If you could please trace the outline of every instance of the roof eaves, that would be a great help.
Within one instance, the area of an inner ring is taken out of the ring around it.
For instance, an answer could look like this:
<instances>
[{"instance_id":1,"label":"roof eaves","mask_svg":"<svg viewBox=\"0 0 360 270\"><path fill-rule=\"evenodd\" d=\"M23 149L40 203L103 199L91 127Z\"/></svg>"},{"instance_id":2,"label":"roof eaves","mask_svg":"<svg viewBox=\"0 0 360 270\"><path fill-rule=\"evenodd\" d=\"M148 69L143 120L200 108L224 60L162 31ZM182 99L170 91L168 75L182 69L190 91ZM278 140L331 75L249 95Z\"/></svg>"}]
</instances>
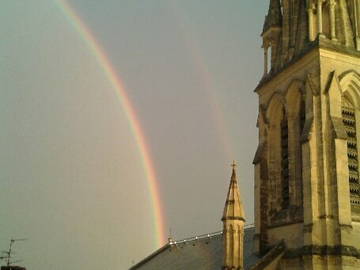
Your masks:
<instances>
[{"instance_id":1,"label":"roof eaves","mask_svg":"<svg viewBox=\"0 0 360 270\"><path fill-rule=\"evenodd\" d=\"M171 246L168 242L167 244L151 254L147 257L138 263L132 266L129 270L134 270L139 268L139 267L143 265L157 256L170 248Z\"/></svg>"}]
</instances>

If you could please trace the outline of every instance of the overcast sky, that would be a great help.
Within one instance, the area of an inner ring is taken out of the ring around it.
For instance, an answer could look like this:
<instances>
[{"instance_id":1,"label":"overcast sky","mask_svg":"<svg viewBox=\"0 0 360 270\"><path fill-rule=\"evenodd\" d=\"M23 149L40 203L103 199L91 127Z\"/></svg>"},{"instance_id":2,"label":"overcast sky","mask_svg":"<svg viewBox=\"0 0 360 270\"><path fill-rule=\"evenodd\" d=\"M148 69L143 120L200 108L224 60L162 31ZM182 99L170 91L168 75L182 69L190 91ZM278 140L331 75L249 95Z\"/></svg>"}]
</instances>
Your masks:
<instances>
[{"instance_id":1,"label":"overcast sky","mask_svg":"<svg viewBox=\"0 0 360 270\"><path fill-rule=\"evenodd\" d=\"M16 243L15 248L18 257L29 270L98 269L126 269L158 248L154 227L154 216L147 181L136 142L123 108L113 88L87 45L54 0L3 0L0 12L0 80L0 121L2 128L0 134L0 249L6 249L10 237L28 238L26 242ZM240 185L248 222L253 223L253 169L252 162L257 142L257 98L253 90L262 76L263 58L260 35L268 1L240 0L68 0L70 4L93 32L111 60L119 77L123 80L143 128L157 173L167 230L171 229L173 237L177 239L221 230L221 217L231 173L230 165L233 159L237 160Z\"/></svg>"}]
</instances>

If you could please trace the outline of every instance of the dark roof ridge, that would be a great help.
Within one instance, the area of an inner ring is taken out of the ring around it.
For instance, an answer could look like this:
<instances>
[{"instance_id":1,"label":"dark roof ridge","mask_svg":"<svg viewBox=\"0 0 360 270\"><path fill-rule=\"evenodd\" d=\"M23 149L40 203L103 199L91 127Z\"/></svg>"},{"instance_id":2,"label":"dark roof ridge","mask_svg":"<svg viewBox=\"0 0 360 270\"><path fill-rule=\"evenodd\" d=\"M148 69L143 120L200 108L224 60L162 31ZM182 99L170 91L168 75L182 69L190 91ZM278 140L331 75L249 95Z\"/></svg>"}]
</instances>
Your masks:
<instances>
[{"instance_id":1,"label":"dark roof ridge","mask_svg":"<svg viewBox=\"0 0 360 270\"><path fill-rule=\"evenodd\" d=\"M171 242L167 243L162 247L157 250L136 264L130 267L129 270L135 270L153 259L164 252L165 251L170 250L177 245L187 244L192 243L196 241L207 239L215 238L220 236L224 233L221 231L217 231L219 232L210 233L192 237L187 238L180 240L176 240L178 241L172 240ZM244 230L245 232L253 230L255 228L254 224L246 224Z\"/></svg>"},{"instance_id":2,"label":"dark roof ridge","mask_svg":"<svg viewBox=\"0 0 360 270\"><path fill-rule=\"evenodd\" d=\"M223 231L217 231L219 232L215 232L201 235L197 236L190 237L179 240L173 240L169 243L170 245L177 244L199 240L213 237L218 236L223 234Z\"/></svg>"},{"instance_id":3,"label":"dark roof ridge","mask_svg":"<svg viewBox=\"0 0 360 270\"><path fill-rule=\"evenodd\" d=\"M169 243L172 244L178 244L182 243L187 242L204 239L213 237L218 236L223 234L223 231L219 231L211 233L205 234L204 234L197 236L189 237L179 240L173 240ZM245 231L248 230L255 228L254 224L246 224L244 228Z\"/></svg>"}]
</instances>

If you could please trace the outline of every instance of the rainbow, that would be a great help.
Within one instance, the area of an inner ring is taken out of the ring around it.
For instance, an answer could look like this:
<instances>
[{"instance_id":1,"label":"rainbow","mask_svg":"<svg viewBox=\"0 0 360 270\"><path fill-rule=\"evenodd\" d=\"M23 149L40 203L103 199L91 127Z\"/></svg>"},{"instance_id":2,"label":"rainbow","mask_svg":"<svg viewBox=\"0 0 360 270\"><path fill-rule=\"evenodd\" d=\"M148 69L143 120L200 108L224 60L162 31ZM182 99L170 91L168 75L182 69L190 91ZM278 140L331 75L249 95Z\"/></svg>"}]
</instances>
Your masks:
<instances>
[{"instance_id":1,"label":"rainbow","mask_svg":"<svg viewBox=\"0 0 360 270\"><path fill-rule=\"evenodd\" d=\"M177 6L176 1L170 0L167 3L174 21L181 33L185 45L192 60L195 71L203 85L203 89L208 92L206 96L212 109L212 115L218 135L228 160L233 160L235 155L233 146L231 143L231 138L222 107L218 101L219 99L214 84L213 77L205 60L201 51L198 41L191 28L186 25L186 14Z\"/></svg>"},{"instance_id":2,"label":"rainbow","mask_svg":"<svg viewBox=\"0 0 360 270\"><path fill-rule=\"evenodd\" d=\"M119 77L110 60L100 43L92 32L82 19L70 5L66 0L56 0L56 2L74 28L76 29L96 59L98 63L102 68L106 76L116 91L128 119L142 158L143 166L147 177L149 189L151 194L153 210L154 210L154 227L156 231L157 242L156 244L158 247L162 245L166 242L166 228L163 208L161 203L158 183L155 170L150 155L150 151L146 141L145 136L135 111L126 92L124 84Z\"/></svg>"}]
</instances>

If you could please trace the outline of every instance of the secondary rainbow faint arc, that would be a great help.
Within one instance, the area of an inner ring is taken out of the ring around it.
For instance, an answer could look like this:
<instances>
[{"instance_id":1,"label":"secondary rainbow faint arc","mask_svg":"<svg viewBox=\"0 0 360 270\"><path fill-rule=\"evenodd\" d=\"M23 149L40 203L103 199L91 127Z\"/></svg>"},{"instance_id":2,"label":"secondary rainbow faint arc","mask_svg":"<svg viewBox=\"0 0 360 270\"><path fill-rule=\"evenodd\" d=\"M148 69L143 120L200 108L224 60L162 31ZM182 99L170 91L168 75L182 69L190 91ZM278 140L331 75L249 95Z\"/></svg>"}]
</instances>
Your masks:
<instances>
[{"instance_id":1,"label":"secondary rainbow faint arc","mask_svg":"<svg viewBox=\"0 0 360 270\"><path fill-rule=\"evenodd\" d=\"M229 129L226 124L224 112L219 102L218 101L217 92L214 87L214 83L212 74L211 74L199 47L198 41L197 40L192 33L191 28L187 27L184 19L185 15L183 11L177 6L175 1L169 0L168 2L171 9L173 18L181 32L184 41L193 62L194 67L196 72L201 80L203 84L204 90L207 90L208 95L206 95L210 102L212 108L213 118L216 124L218 134L229 160L233 160L234 154L233 147L230 142L232 141L230 138ZM180 13L184 15L180 18Z\"/></svg>"},{"instance_id":2,"label":"secondary rainbow faint arc","mask_svg":"<svg viewBox=\"0 0 360 270\"><path fill-rule=\"evenodd\" d=\"M74 26L96 58L100 66L102 67L105 74L110 81L113 87L117 90L117 94L125 111L142 157L144 168L148 179L148 183L152 199L155 222L154 226L156 231L157 239L157 245L159 246L165 243L166 239L165 220L161 203L158 183L155 170L150 157L150 152L146 142L145 136L135 111L125 90L124 85L99 42L89 28L82 19L70 5L66 0L56 0L59 6L70 22Z\"/></svg>"}]
</instances>

